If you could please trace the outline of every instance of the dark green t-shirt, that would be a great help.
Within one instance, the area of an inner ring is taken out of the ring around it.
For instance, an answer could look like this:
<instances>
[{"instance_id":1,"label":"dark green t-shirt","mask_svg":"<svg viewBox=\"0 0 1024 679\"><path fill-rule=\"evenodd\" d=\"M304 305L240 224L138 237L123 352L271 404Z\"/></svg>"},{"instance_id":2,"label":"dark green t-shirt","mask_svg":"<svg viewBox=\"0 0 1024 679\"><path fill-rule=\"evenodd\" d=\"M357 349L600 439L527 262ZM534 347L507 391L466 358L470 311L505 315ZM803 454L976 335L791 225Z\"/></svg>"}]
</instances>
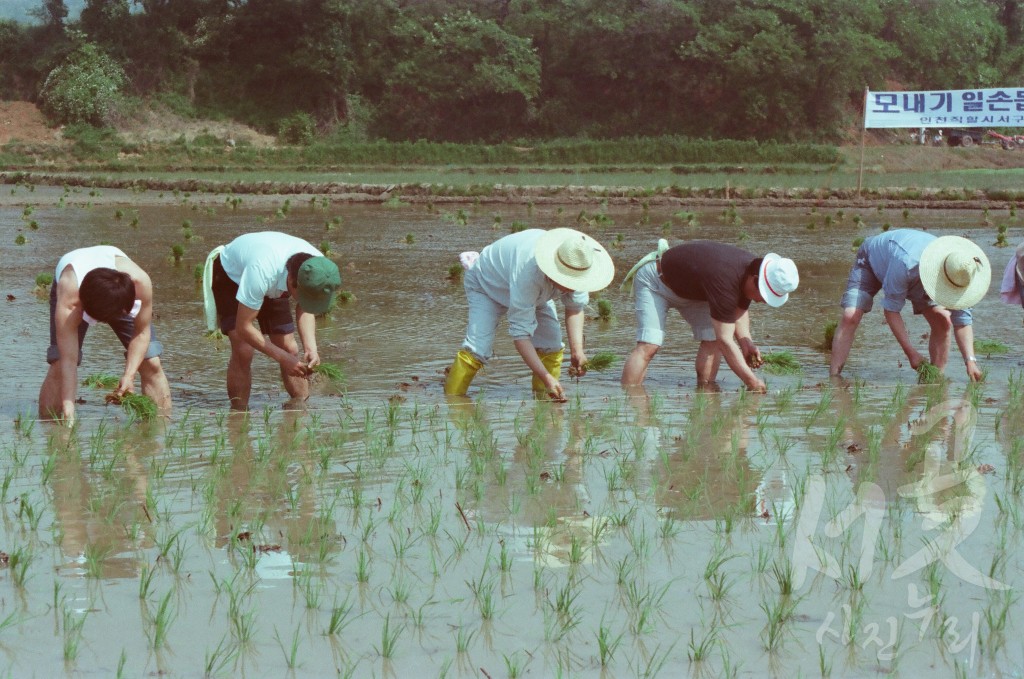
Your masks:
<instances>
[{"instance_id":1,"label":"dark green t-shirt","mask_svg":"<svg viewBox=\"0 0 1024 679\"><path fill-rule=\"evenodd\" d=\"M661 259L662 280L675 294L685 299L705 301L709 303L711 317L721 322L732 323L737 320L737 309L746 310L751 301L743 295L742 287L747 267L757 256L735 246L709 241L689 241L666 250Z\"/></svg>"}]
</instances>

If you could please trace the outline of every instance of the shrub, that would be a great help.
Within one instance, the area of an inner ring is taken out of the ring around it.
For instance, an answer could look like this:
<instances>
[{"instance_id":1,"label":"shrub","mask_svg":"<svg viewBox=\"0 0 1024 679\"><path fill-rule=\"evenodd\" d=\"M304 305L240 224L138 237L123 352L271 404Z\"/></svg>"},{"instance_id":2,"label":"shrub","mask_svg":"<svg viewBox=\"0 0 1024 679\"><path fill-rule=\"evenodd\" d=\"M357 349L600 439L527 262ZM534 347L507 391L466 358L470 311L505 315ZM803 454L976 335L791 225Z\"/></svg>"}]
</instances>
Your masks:
<instances>
[{"instance_id":1,"label":"shrub","mask_svg":"<svg viewBox=\"0 0 1024 679\"><path fill-rule=\"evenodd\" d=\"M120 92L126 81L125 73L121 66L93 43L85 43L71 54L47 76L40 95L40 103L45 113L60 123L87 123L95 125L103 125L115 111L121 99Z\"/></svg>"},{"instance_id":2,"label":"shrub","mask_svg":"<svg viewBox=\"0 0 1024 679\"><path fill-rule=\"evenodd\" d=\"M278 135L280 140L287 144L308 145L313 141L316 135L316 121L310 114L302 112L298 112L280 121L278 128Z\"/></svg>"}]
</instances>

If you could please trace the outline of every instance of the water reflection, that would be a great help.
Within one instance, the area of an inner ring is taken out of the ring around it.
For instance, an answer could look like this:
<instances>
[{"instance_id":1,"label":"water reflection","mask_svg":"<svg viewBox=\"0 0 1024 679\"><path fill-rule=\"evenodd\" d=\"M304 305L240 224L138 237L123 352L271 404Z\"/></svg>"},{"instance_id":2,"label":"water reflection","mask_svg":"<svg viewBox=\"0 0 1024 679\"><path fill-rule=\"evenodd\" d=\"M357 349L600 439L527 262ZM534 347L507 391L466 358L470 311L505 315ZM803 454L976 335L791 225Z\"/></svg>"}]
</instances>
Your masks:
<instances>
[{"instance_id":1,"label":"water reflection","mask_svg":"<svg viewBox=\"0 0 1024 679\"><path fill-rule=\"evenodd\" d=\"M155 426L118 429L102 424L88 436L75 429L52 428L47 443L47 454L52 456L51 488L55 518L60 530L60 547L71 568L84 575L106 578L132 578L139 574L141 550L154 546L155 529L152 514L147 504L151 501L147 469L163 451Z\"/></svg>"}]
</instances>

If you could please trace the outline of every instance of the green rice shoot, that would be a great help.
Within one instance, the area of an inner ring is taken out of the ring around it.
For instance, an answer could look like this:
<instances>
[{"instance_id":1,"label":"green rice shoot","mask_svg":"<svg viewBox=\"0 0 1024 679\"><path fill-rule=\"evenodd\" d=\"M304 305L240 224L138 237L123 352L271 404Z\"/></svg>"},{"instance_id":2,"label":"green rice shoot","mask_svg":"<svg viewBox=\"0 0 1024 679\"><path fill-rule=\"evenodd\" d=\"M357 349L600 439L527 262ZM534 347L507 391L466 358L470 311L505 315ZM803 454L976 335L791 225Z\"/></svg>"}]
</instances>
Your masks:
<instances>
[{"instance_id":1,"label":"green rice shoot","mask_svg":"<svg viewBox=\"0 0 1024 679\"><path fill-rule=\"evenodd\" d=\"M830 320L823 327L823 332L822 343L820 348L825 351L831 351L836 330L839 322L835 320Z\"/></svg>"},{"instance_id":2,"label":"green rice shoot","mask_svg":"<svg viewBox=\"0 0 1024 679\"><path fill-rule=\"evenodd\" d=\"M120 380L119 376L107 373L96 373L85 377L81 384L85 387L108 390L112 390L118 387Z\"/></svg>"},{"instance_id":3,"label":"green rice shoot","mask_svg":"<svg viewBox=\"0 0 1024 679\"><path fill-rule=\"evenodd\" d=\"M767 373L778 375L790 375L802 372L802 368L794 356L791 351L781 351L762 354L763 366Z\"/></svg>"},{"instance_id":4,"label":"green rice shoot","mask_svg":"<svg viewBox=\"0 0 1024 679\"><path fill-rule=\"evenodd\" d=\"M999 355L1009 353L1010 346L996 340L979 339L975 339L973 344L975 353L984 355L990 357L995 354Z\"/></svg>"},{"instance_id":5,"label":"green rice shoot","mask_svg":"<svg viewBox=\"0 0 1024 679\"><path fill-rule=\"evenodd\" d=\"M941 370L933 364L929 362L924 362L917 368L918 380L918 384L938 384L943 382L945 378Z\"/></svg>"}]
</instances>

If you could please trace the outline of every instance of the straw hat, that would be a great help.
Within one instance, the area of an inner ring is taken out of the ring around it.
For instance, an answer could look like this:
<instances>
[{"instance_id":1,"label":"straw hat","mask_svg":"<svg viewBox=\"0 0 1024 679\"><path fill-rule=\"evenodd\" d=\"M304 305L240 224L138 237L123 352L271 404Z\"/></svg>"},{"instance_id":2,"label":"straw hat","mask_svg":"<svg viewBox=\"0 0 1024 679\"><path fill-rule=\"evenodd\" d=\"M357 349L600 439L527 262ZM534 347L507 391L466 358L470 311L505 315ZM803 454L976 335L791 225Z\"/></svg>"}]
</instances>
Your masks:
<instances>
[{"instance_id":1,"label":"straw hat","mask_svg":"<svg viewBox=\"0 0 1024 679\"><path fill-rule=\"evenodd\" d=\"M938 304L950 309L964 309L972 307L983 298L991 283L991 267L987 257L978 245L965 238L957 236L944 236L938 238L928 245L922 253L919 268L920 277L926 293Z\"/></svg>"},{"instance_id":2,"label":"straw hat","mask_svg":"<svg viewBox=\"0 0 1024 679\"><path fill-rule=\"evenodd\" d=\"M595 292L603 289L609 285L614 276L614 265L610 256L602 245L586 234L570 228L555 228L544 233L537 241L534 252L537 264L541 271L557 284L574 291Z\"/></svg>"},{"instance_id":3,"label":"straw hat","mask_svg":"<svg viewBox=\"0 0 1024 679\"><path fill-rule=\"evenodd\" d=\"M1024 240L1017 247L1015 252L1016 272L1018 279L1024 282Z\"/></svg>"},{"instance_id":4,"label":"straw hat","mask_svg":"<svg viewBox=\"0 0 1024 679\"><path fill-rule=\"evenodd\" d=\"M784 258L775 253L769 253L763 258L758 277L758 284L761 295L767 304L772 307L780 307L787 301L790 293L797 289L799 282L799 277L796 265L791 259Z\"/></svg>"}]
</instances>

